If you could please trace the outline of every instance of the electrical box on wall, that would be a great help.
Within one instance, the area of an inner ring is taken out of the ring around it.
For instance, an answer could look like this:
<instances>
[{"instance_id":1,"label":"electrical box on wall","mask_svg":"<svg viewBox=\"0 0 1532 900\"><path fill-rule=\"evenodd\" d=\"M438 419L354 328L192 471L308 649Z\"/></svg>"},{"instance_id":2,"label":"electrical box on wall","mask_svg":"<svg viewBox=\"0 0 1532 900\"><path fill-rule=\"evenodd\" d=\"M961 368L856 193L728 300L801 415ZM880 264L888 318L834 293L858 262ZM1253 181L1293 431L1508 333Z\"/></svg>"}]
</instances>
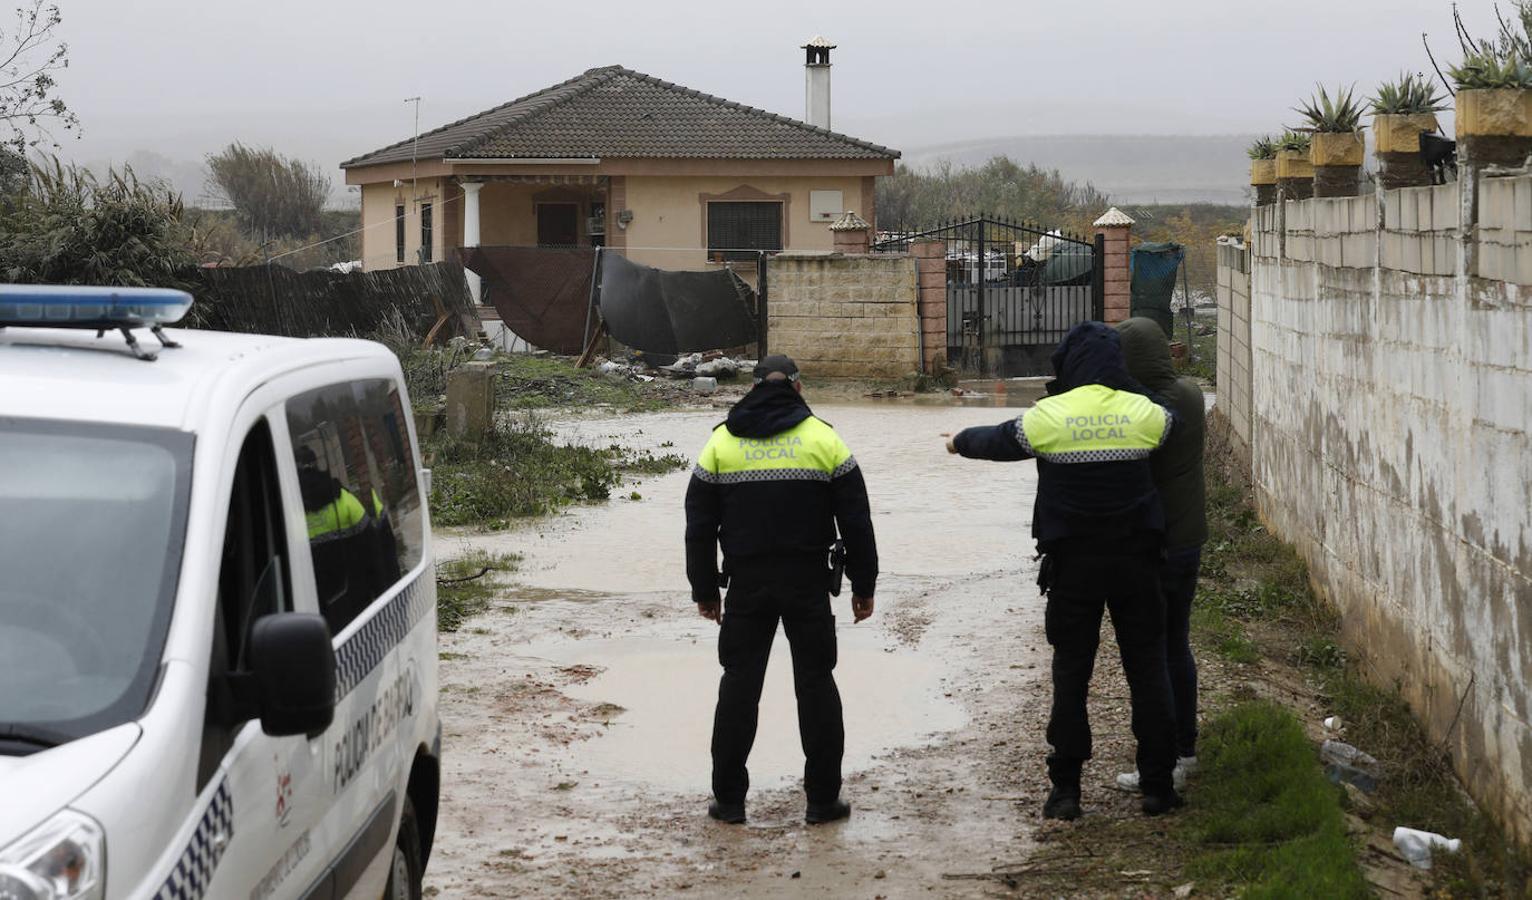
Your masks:
<instances>
[{"instance_id":1,"label":"electrical box on wall","mask_svg":"<svg viewBox=\"0 0 1532 900\"><path fill-rule=\"evenodd\" d=\"M810 192L809 198L810 208L810 220L816 222L834 222L845 212L843 191L816 190Z\"/></svg>"}]
</instances>

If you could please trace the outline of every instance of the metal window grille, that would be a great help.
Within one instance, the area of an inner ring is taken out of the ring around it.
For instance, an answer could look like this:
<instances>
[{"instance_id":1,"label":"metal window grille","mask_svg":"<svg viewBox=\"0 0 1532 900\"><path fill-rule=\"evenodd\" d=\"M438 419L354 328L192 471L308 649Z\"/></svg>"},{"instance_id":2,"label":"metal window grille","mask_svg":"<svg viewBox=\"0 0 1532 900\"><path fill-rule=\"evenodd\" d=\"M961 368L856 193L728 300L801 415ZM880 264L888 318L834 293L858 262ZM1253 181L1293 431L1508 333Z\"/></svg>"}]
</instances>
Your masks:
<instances>
[{"instance_id":1,"label":"metal window grille","mask_svg":"<svg viewBox=\"0 0 1532 900\"><path fill-rule=\"evenodd\" d=\"M420 218L421 240L421 249L420 253L422 263L429 263L433 261L433 207L431 203L427 202L421 204Z\"/></svg>"},{"instance_id":2,"label":"metal window grille","mask_svg":"<svg viewBox=\"0 0 1532 900\"><path fill-rule=\"evenodd\" d=\"M395 231L396 241L396 263L405 263L405 243L406 237L405 214L405 205L396 205L396 227Z\"/></svg>"},{"instance_id":3,"label":"metal window grille","mask_svg":"<svg viewBox=\"0 0 1532 900\"><path fill-rule=\"evenodd\" d=\"M710 259L746 260L755 258L759 251L778 252L782 250L782 203L774 201L768 202L708 202L708 249Z\"/></svg>"}]
</instances>

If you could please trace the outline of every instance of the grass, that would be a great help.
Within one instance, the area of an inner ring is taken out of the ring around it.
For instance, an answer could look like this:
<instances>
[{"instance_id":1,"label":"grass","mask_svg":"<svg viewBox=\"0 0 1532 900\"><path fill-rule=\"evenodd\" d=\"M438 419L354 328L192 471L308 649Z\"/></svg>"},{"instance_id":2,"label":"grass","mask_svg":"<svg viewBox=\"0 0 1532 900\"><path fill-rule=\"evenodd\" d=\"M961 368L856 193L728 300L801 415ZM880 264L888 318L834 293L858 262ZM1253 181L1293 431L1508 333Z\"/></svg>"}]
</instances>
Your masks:
<instances>
[{"instance_id":1,"label":"grass","mask_svg":"<svg viewBox=\"0 0 1532 900\"><path fill-rule=\"evenodd\" d=\"M497 587L495 574L515 571L521 558L514 554L497 554L482 550L474 550L463 556L447 560L438 560L437 567L438 629L444 632L456 631L466 619L481 612L488 607Z\"/></svg>"},{"instance_id":2,"label":"grass","mask_svg":"<svg viewBox=\"0 0 1532 900\"><path fill-rule=\"evenodd\" d=\"M426 452L434 473L430 502L434 523L445 526L475 526L492 529L506 527L515 519L548 514L574 502L606 500L622 478L609 452L583 446L554 444L550 432L533 418L519 417L504 423L482 441L476 443L440 435L429 441Z\"/></svg>"},{"instance_id":3,"label":"grass","mask_svg":"<svg viewBox=\"0 0 1532 900\"><path fill-rule=\"evenodd\" d=\"M514 520L553 513L573 503L607 500L626 475L655 475L686 468L691 463L679 454L649 450L633 453L616 444L604 449L554 442L552 433L530 414L510 417L485 439L476 443L439 434L427 442L426 454L434 472L430 505L434 523L443 526L470 526L493 530L509 526Z\"/></svg>"},{"instance_id":4,"label":"grass","mask_svg":"<svg viewBox=\"0 0 1532 900\"><path fill-rule=\"evenodd\" d=\"M1289 710L1268 702L1243 703L1218 715L1206 726L1199 753L1203 765L1193 809L1176 824L1186 838L1203 849L1188 861L1187 877L1238 886L1243 897L1288 897L1363 898L1371 894L1356 861L1344 818L1340 791L1326 779L1300 723Z\"/></svg>"},{"instance_id":5,"label":"grass","mask_svg":"<svg viewBox=\"0 0 1532 900\"><path fill-rule=\"evenodd\" d=\"M1260 524L1245 491L1224 479L1215 467L1208 468L1208 510L1210 537L1204 552L1203 577L1192 613L1195 643L1239 663L1267 660L1296 668L1315 691L1322 707L1346 721L1345 740L1378 758L1384 773L1371 799L1375 805L1373 824L1388 833L1397 824L1434 831L1465 840L1460 855L1439 854L1433 874L1437 889L1451 896L1532 896L1532 868L1526 855L1515 850L1492 819L1476 807L1461 789L1442 746L1430 740L1396 691L1369 683L1353 665L1339 640L1340 616L1314 592L1304 561ZM1202 785L1218 784L1220 766L1215 757L1205 768ZM1199 788L1198 802L1219 803L1222 790ZM1203 754L1213 753L1215 728L1210 724ZM1314 864L1327 864L1329 851L1316 848ZM1311 746L1306 750L1308 767L1318 773ZM1248 869L1238 881L1259 876L1257 869ZM1249 896L1278 896L1253 892Z\"/></svg>"},{"instance_id":6,"label":"grass","mask_svg":"<svg viewBox=\"0 0 1532 900\"><path fill-rule=\"evenodd\" d=\"M513 354L497 357L497 401L502 408L523 410L565 406L608 406L627 412L656 411L674 404L646 385L602 374L592 369L577 369L570 360L558 357Z\"/></svg>"}]
</instances>

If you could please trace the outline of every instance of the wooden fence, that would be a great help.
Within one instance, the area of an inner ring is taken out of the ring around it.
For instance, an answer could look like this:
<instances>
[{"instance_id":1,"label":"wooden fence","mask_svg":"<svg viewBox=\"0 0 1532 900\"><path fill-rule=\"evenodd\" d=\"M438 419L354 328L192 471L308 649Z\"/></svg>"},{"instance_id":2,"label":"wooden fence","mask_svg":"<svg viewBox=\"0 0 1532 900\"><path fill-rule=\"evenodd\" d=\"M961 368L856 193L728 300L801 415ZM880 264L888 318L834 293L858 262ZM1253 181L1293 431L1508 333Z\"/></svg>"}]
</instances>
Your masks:
<instances>
[{"instance_id":1,"label":"wooden fence","mask_svg":"<svg viewBox=\"0 0 1532 900\"><path fill-rule=\"evenodd\" d=\"M460 264L444 262L369 272L341 273L324 270L300 272L278 266L200 268L184 273L195 300L187 325L198 328L300 337L341 336L368 336L378 331L396 312L415 337L426 336L444 313L450 318L442 330L449 334L475 334L479 329L477 316Z\"/></svg>"}]
</instances>

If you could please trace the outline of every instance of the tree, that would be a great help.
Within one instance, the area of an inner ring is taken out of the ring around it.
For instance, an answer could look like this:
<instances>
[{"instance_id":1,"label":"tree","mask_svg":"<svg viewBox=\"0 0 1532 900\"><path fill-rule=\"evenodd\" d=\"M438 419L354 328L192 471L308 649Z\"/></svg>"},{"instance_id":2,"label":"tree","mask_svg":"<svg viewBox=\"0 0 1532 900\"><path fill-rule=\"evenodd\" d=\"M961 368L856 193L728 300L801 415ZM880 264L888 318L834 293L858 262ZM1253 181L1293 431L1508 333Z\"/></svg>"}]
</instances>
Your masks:
<instances>
[{"instance_id":1,"label":"tree","mask_svg":"<svg viewBox=\"0 0 1532 900\"><path fill-rule=\"evenodd\" d=\"M58 7L40 0L32 0L30 5L16 8L16 22L10 32L0 28L0 127L0 140L21 152L44 141L57 146L49 125L70 131L78 127L78 119L62 100L54 95L56 83L53 73L67 67L67 44L55 41L54 32L62 20Z\"/></svg>"},{"instance_id":2,"label":"tree","mask_svg":"<svg viewBox=\"0 0 1532 900\"><path fill-rule=\"evenodd\" d=\"M331 180L314 165L282 156L270 148L256 149L237 142L207 159L213 188L234 208L238 222L247 233L264 241L287 237L305 237L321 230L323 208L331 190Z\"/></svg>"},{"instance_id":3,"label":"tree","mask_svg":"<svg viewBox=\"0 0 1532 900\"><path fill-rule=\"evenodd\" d=\"M946 159L920 171L900 164L893 176L879 180L877 192L877 221L881 229L904 231L930 229L944 219L969 219L981 214L1080 231L1107 207L1107 196L1088 184L1067 181L1057 170L1046 170L1032 164L1022 165L1004 156L998 156L975 168L958 168Z\"/></svg>"}]
</instances>

